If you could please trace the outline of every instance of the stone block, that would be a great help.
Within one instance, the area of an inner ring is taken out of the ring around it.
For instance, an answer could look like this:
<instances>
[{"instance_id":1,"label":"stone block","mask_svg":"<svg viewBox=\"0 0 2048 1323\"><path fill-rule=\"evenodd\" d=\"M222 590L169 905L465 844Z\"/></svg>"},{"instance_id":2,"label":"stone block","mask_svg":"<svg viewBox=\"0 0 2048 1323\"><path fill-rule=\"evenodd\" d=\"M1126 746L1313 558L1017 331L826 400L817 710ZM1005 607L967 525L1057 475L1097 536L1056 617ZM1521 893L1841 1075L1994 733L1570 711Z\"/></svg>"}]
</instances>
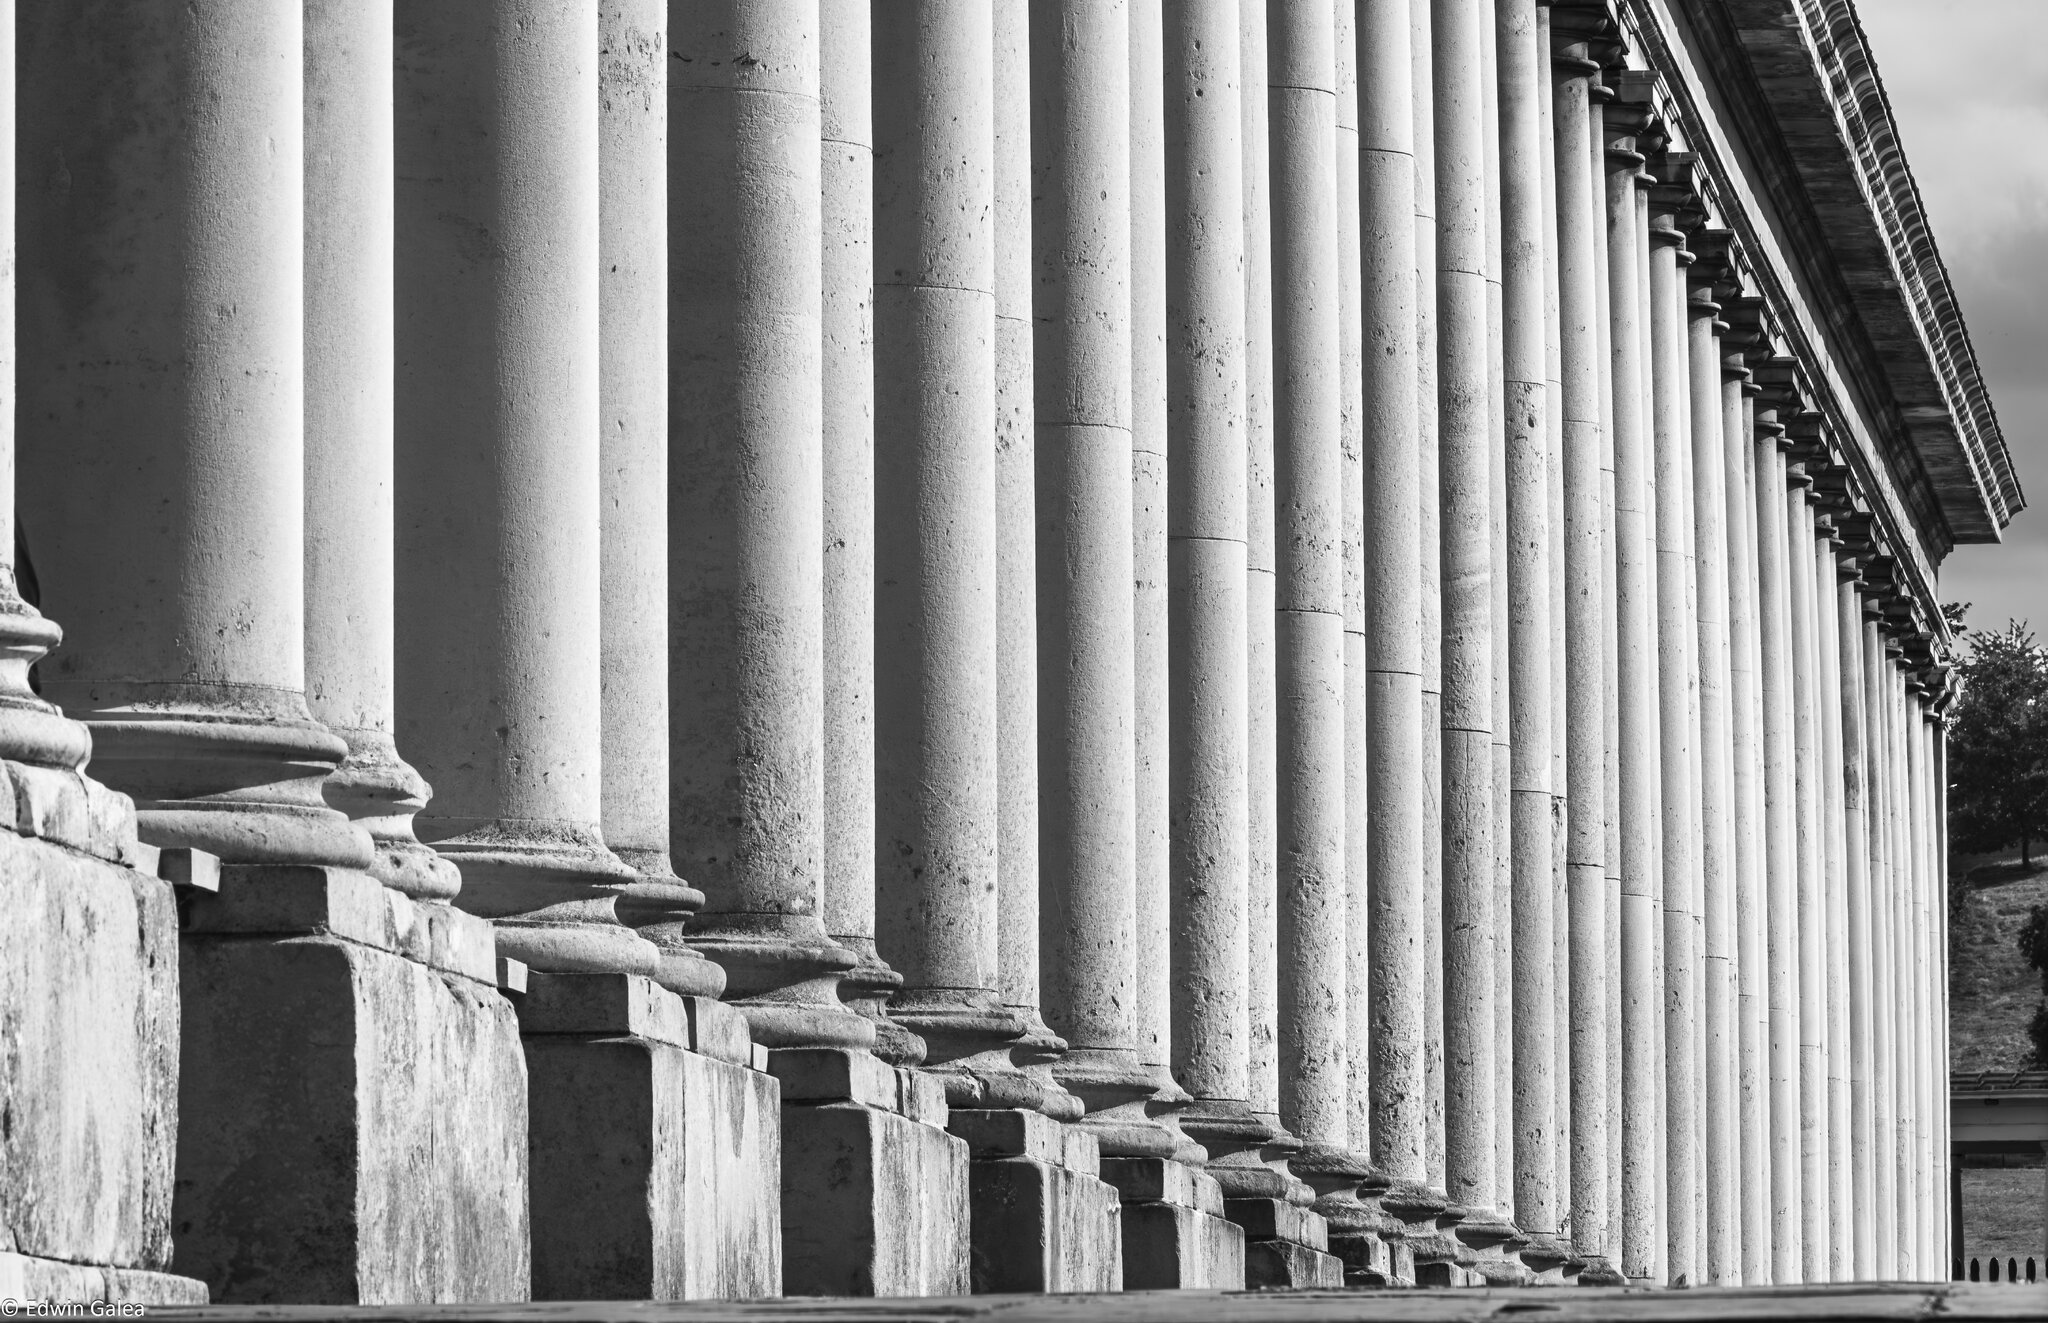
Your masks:
<instances>
[{"instance_id":1,"label":"stone block","mask_svg":"<svg viewBox=\"0 0 2048 1323\"><path fill-rule=\"evenodd\" d=\"M171 887L153 876L0 830L0 1051L0 1245L23 1258L153 1273L170 1267L174 1152L179 1126L179 979L176 907Z\"/></svg>"},{"instance_id":2,"label":"stone block","mask_svg":"<svg viewBox=\"0 0 2048 1323\"><path fill-rule=\"evenodd\" d=\"M162 1272L77 1264L0 1252L0 1300L19 1302L33 1300L57 1302L69 1305L112 1303L147 1305L207 1305L206 1287L195 1279Z\"/></svg>"},{"instance_id":3,"label":"stone block","mask_svg":"<svg viewBox=\"0 0 2048 1323\"><path fill-rule=\"evenodd\" d=\"M898 1083L897 1111L907 1118L943 1129L947 1127L950 1113L943 1081L936 1076L913 1068L899 1067L897 1071Z\"/></svg>"},{"instance_id":4,"label":"stone block","mask_svg":"<svg viewBox=\"0 0 2048 1323\"><path fill-rule=\"evenodd\" d=\"M1337 1257L1289 1240L1275 1240L1247 1242L1245 1249L1245 1286L1249 1289L1338 1289L1346 1285L1343 1264Z\"/></svg>"},{"instance_id":5,"label":"stone block","mask_svg":"<svg viewBox=\"0 0 2048 1323\"><path fill-rule=\"evenodd\" d=\"M587 973L559 974L528 970L526 992L516 1003L521 1034L529 1037L554 1034L590 1037L633 1036L686 1049L691 1041L689 1019L681 997L642 975Z\"/></svg>"},{"instance_id":6,"label":"stone block","mask_svg":"<svg viewBox=\"0 0 2048 1323\"><path fill-rule=\"evenodd\" d=\"M526 1071L512 1008L491 986L447 975L392 953L328 936L284 939L188 933L181 944L183 1058L174 1217L178 1268L206 1281L216 1301L354 1304L524 1300L528 1290Z\"/></svg>"},{"instance_id":7,"label":"stone block","mask_svg":"<svg viewBox=\"0 0 2048 1323\"><path fill-rule=\"evenodd\" d=\"M961 1109L950 1111L947 1129L967 1143L971 1157L975 1159L1021 1157L1056 1166L1063 1166L1065 1146L1061 1132L1069 1128L1039 1112L1016 1109Z\"/></svg>"},{"instance_id":8,"label":"stone block","mask_svg":"<svg viewBox=\"0 0 2048 1323\"><path fill-rule=\"evenodd\" d=\"M977 1293L1010 1292L1053 1293L1115 1291L1123 1289L1120 1200L1115 1189L1104 1182L1031 1157L977 1159L969 1164L971 1227L972 1288Z\"/></svg>"},{"instance_id":9,"label":"stone block","mask_svg":"<svg viewBox=\"0 0 2048 1323\"><path fill-rule=\"evenodd\" d=\"M1135 1203L1125 1200L1121 1211L1125 1290L1178 1289L1244 1290L1246 1267L1243 1230L1227 1220L1185 1205L1162 1202Z\"/></svg>"},{"instance_id":10,"label":"stone block","mask_svg":"<svg viewBox=\"0 0 2048 1323\"><path fill-rule=\"evenodd\" d=\"M1406 1287L1415 1285L1415 1269L1412 1249L1398 1238L1385 1238L1369 1232L1358 1233L1330 1234L1329 1251L1338 1257L1343 1267L1345 1285L1352 1287Z\"/></svg>"},{"instance_id":11,"label":"stone block","mask_svg":"<svg viewBox=\"0 0 2048 1323\"><path fill-rule=\"evenodd\" d=\"M1062 1127L1063 1156L1060 1164L1077 1173L1101 1178L1101 1158L1098 1137L1078 1125L1069 1125Z\"/></svg>"},{"instance_id":12,"label":"stone block","mask_svg":"<svg viewBox=\"0 0 2048 1323\"><path fill-rule=\"evenodd\" d=\"M688 1019L690 1048L716 1060L751 1069L755 1063L754 1044L744 1014L730 1005L709 997L685 996L681 1000Z\"/></svg>"},{"instance_id":13,"label":"stone block","mask_svg":"<svg viewBox=\"0 0 2048 1323\"><path fill-rule=\"evenodd\" d=\"M1225 1215L1244 1229L1248 1241L1287 1240L1321 1252L1329 1250L1328 1224L1322 1216L1308 1209L1275 1199L1246 1198L1225 1200Z\"/></svg>"},{"instance_id":14,"label":"stone block","mask_svg":"<svg viewBox=\"0 0 2048 1323\"><path fill-rule=\"evenodd\" d=\"M781 1256L778 1085L767 1075L665 1042L633 1037L591 1039L562 1035L530 1035L524 1040L530 1081L533 1297L546 1300L751 1298L777 1294L781 1285Z\"/></svg>"},{"instance_id":15,"label":"stone block","mask_svg":"<svg viewBox=\"0 0 2048 1323\"><path fill-rule=\"evenodd\" d=\"M783 1292L788 1295L921 1296L964 1294L970 1289L969 1250L970 1205L967 1145L946 1131L877 1107L845 1102L791 1106L786 1092L782 1119ZM860 1055L775 1051L770 1063L780 1066L788 1056ZM892 1085L894 1071L882 1065Z\"/></svg>"},{"instance_id":16,"label":"stone block","mask_svg":"<svg viewBox=\"0 0 2048 1323\"><path fill-rule=\"evenodd\" d=\"M822 1049L779 1049L768 1052L768 1069L780 1082L783 1104L849 1102L900 1113L902 1087L894 1067L867 1052L830 1048Z\"/></svg>"}]
</instances>

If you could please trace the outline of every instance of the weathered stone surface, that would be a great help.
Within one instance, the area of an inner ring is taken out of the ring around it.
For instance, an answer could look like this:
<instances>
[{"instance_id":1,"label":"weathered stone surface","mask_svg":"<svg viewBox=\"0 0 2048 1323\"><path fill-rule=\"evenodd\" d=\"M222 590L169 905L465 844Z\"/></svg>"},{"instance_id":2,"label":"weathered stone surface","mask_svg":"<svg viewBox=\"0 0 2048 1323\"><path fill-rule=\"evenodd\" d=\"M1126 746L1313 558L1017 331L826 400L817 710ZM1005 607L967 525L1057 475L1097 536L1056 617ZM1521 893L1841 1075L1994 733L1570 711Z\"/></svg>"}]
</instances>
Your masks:
<instances>
[{"instance_id":1,"label":"weathered stone surface","mask_svg":"<svg viewBox=\"0 0 2048 1323\"><path fill-rule=\"evenodd\" d=\"M1288 1240L1318 1251L1327 1251L1329 1247L1328 1224L1321 1215L1281 1200L1247 1198L1225 1200L1226 1217L1244 1229L1248 1241Z\"/></svg>"},{"instance_id":2,"label":"weathered stone surface","mask_svg":"<svg viewBox=\"0 0 2048 1323\"><path fill-rule=\"evenodd\" d=\"M783 1103L847 1101L890 1110L899 1110L902 1085L893 1067L869 1053L836 1048L778 1050L770 1053L769 1070L781 1082Z\"/></svg>"},{"instance_id":3,"label":"weathered stone surface","mask_svg":"<svg viewBox=\"0 0 2048 1323\"><path fill-rule=\"evenodd\" d=\"M781 1284L778 1088L770 1076L670 1044L636 1037L527 1036L525 1046L531 1093L533 1293L536 1299L640 1299L749 1298L776 1294Z\"/></svg>"},{"instance_id":4,"label":"weathered stone surface","mask_svg":"<svg viewBox=\"0 0 2048 1323\"><path fill-rule=\"evenodd\" d=\"M975 1292L1069 1292L1122 1290L1123 1284L1120 1202L1115 1188L1091 1176L1028 1157L978 1159L969 1164L971 1227L972 1287Z\"/></svg>"},{"instance_id":5,"label":"weathered stone surface","mask_svg":"<svg viewBox=\"0 0 2048 1323\"><path fill-rule=\"evenodd\" d=\"M1248 1243L1245 1248L1245 1284L1247 1288L1280 1289L1336 1289L1344 1286L1344 1265L1336 1256L1288 1240L1267 1240Z\"/></svg>"},{"instance_id":6,"label":"weathered stone surface","mask_svg":"<svg viewBox=\"0 0 2048 1323\"><path fill-rule=\"evenodd\" d=\"M207 1282L216 1300L350 1303L525 1299L528 1285L525 1070L512 1009L490 986L446 977L399 956L331 938L236 938L189 935L181 946L183 1056L179 1111L200 1120L179 1130L174 1221L178 1268Z\"/></svg>"},{"instance_id":7,"label":"weathered stone surface","mask_svg":"<svg viewBox=\"0 0 2048 1323\"><path fill-rule=\"evenodd\" d=\"M690 1047L690 1027L682 999L643 975L615 974L548 974L530 971L526 995L519 1000L517 1010L522 1034L629 1035L682 1048Z\"/></svg>"},{"instance_id":8,"label":"weathered stone surface","mask_svg":"<svg viewBox=\"0 0 2048 1323\"><path fill-rule=\"evenodd\" d=\"M178 978L175 911L170 887L151 877L37 841L0 835L0 1030L0 1251L138 1270L167 1268L173 1155L178 1126Z\"/></svg>"},{"instance_id":9,"label":"weathered stone surface","mask_svg":"<svg viewBox=\"0 0 2048 1323\"><path fill-rule=\"evenodd\" d=\"M1125 1205L1122 1212L1122 1243L1124 1262L1124 1283L1126 1290L1242 1289L1245 1284L1245 1244L1242 1230L1228 1221L1181 1205L1155 1202Z\"/></svg>"},{"instance_id":10,"label":"weathered stone surface","mask_svg":"<svg viewBox=\"0 0 2048 1323\"><path fill-rule=\"evenodd\" d=\"M208 1296L203 1284L191 1278L160 1272L77 1264L0 1252L0 1300L16 1301L43 1300L69 1304L124 1303L151 1305L206 1305Z\"/></svg>"},{"instance_id":11,"label":"weathered stone surface","mask_svg":"<svg viewBox=\"0 0 2048 1323\"><path fill-rule=\"evenodd\" d=\"M850 1103L805 1106L784 1104L782 1111L783 1290L787 1294L898 1296L966 1294L970 1288L968 1230L971 1223L967 1144L945 1131L878 1108Z\"/></svg>"}]
</instances>

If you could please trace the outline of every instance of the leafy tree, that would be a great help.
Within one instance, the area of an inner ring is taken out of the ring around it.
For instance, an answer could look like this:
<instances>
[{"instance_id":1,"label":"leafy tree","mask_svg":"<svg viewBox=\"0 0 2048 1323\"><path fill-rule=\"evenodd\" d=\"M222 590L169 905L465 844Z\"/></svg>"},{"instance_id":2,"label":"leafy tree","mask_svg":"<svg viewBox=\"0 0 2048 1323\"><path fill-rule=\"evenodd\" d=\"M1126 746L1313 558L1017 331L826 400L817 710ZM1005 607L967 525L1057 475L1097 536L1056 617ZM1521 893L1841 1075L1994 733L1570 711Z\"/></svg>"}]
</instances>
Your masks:
<instances>
[{"instance_id":1,"label":"leafy tree","mask_svg":"<svg viewBox=\"0 0 2048 1323\"><path fill-rule=\"evenodd\" d=\"M2048 836L2048 649L2038 644L2024 622L2011 622L2001 631L1973 635L1957 665L1962 688L1949 733L1950 831L1954 847L1965 852L1986 852L2018 843L2024 864L2030 867L2032 841Z\"/></svg>"}]
</instances>

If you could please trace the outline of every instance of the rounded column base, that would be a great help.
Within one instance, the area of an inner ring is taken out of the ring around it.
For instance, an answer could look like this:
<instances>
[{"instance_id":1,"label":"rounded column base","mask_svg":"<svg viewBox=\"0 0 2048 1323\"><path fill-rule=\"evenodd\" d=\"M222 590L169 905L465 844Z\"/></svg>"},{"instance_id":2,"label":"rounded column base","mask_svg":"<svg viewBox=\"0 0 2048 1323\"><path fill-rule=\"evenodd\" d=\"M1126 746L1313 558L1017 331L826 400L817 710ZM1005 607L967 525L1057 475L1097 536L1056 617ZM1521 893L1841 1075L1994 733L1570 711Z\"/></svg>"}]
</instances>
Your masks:
<instances>
[{"instance_id":1,"label":"rounded column base","mask_svg":"<svg viewBox=\"0 0 2048 1323\"><path fill-rule=\"evenodd\" d=\"M412 818L426 807L432 792L422 776L399 756L390 733L379 730L335 727L349 749L345 761L322 785L327 804L367 830L376 853L368 871L387 887L420 901L447 901L461 891L462 875L452 862L417 841Z\"/></svg>"},{"instance_id":2,"label":"rounded column base","mask_svg":"<svg viewBox=\"0 0 2048 1323\"><path fill-rule=\"evenodd\" d=\"M1175 1129L1161 1122L1150 1109L1161 1087L1151 1068L1144 1065L1130 1048L1071 1048L1052 1069L1056 1080L1083 1103L1084 1114L1077 1124L1096 1136L1103 1157L1178 1159L1189 1147L1201 1154L1193 1161L1203 1163L1207 1156Z\"/></svg>"},{"instance_id":3,"label":"rounded column base","mask_svg":"<svg viewBox=\"0 0 2048 1323\"><path fill-rule=\"evenodd\" d=\"M858 962L856 955L831 939L814 916L776 913L722 913L700 918L688 944L726 971L726 1001L745 1015L755 1041L769 1048L841 1048L872 1051L877 1042L874 1024L841 1001L839 987Z\"/></svg>"},{"instance_id":4,"label":"rounded column base","mask_svg":"<svg viewBox=\"0 0 2048 1323\"><path fill-rule=\"evenodd\" d=\"M894 1066L913 1067L923 1063L927 1049L922 1039L896 1022L888 1013L888 1005L903 983L902 977L877 955L873 937L832 934L832 939L855 955L857 963L840 982L840 994L845 1003L874 1026L875 1036L874 1054Z\"/></svg>"},{"instance_id":5,"label":"rounded column base","mask_svg":"<svg viewBox=\"0 0 2048 1323\"><path fill-rule=\"evenodd\" d=\"M1207 1156L1206 1170L1217 1180L1226 1198L1249 1198L1287 1201L1295 1182L1267 1162L1266 1148L1275 1137L1274 1130L1255 1114L1244 1100L1195 1098L1178 1112L1176 1118L1183 1133L1202 1147Z\"/></svg>"},{"instance_id":6,"label":"rounded column base","mask_svg":"<svg viewBox=\"0 0 2048 1323\"><path fill-rule=\"evenodd\" d=\"M924 1069L944 1082L949 1106L966 1109L1011 1109L1043 1111L1049 1099L1041 1082L1014 1062L1011 1046L1024 1037L1030 1028L1026 1021L995 1001L992 991L916 990L898 994L891 1008L892 1018L922 1039L925 1047Z\"/></svg>"},{"instance_id":7,"label":"rounded column base","mask_svg":"<svg viewBox=\"0 0 2048 1323\"><path fill-rule=\"evenodd\" d=\"M423 817L415 820L415 829L459 868L464 883L456 901L461 909L494 921L498 952L540 972L654 974L659 964L659 950L618 920L616 897L635 876L605 847L592 826L570 822L510 819L486 820Z\"/></svg>"},{"instance_id":8,"label":"rounded column base","mask_svg":"<svg viewBox=\"0 0 2048 1323\"><path fill-rule=\"evenodd\" d=\"M1055 1077L1055 1066L1068 1050L1068 1044L1045 1025L1038 1009L1033 1006L1009 1004L1005 1007L1026 1024L1026 1034L1009 1045L1010 1059L1020 1069L1037 1081L1044 1094L1044 1101L1039 1110L1056 1120L1069 1123L1079 1121L1085 1114L1085 1106L1080 1099L1065 1089Z\"/></svg>"},{"instance_id":9,"label":"rounded column base","mask_svg":"<svg viewBox=\"0 0 2048 1323\"><path fill-rule=\"evenodd\" d=\"M690 917L700 910L706 897L674 874L666 850L613 846L611 852L637 876L619 891L616 908L621 922L631 927L659 949L659 965L651 977L662 986L681 995L717 998L727 984L723 970L686 944L686 935Z\"/></svg>"},{"instance_id":10,"label":"rounded column base","mask_svg":"<svg viewBox=\"0 0 2048 1323\"><path fill-rule=\"evenodd\" d=\"M86 728L34 693L29 682L29 670L62 640L61 629L19 598L9 568L0 564L0 759L39 766L73 769L83 768L92 751L92 740Z\"/></svg>"}]
</instances>

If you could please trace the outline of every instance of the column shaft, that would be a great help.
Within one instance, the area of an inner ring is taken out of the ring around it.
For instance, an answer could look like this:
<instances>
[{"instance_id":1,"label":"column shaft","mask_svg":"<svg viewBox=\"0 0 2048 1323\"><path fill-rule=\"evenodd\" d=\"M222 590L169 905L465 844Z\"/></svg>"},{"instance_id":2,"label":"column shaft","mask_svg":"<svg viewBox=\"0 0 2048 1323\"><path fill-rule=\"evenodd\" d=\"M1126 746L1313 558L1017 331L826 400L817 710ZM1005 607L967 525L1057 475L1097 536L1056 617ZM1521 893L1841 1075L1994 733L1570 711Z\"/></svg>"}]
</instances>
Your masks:
<instances>
[{"instance_id":1,"label":"column shaft","mask_svg":"<svg viewBox=\"0 0 2048 1323\"><path fill-rule=\"evenodd\" d=\"M1282 1122L1320 1154L1343 1153L1348 1142L1346 1042L1343 1025L1346 923L1343 585L1343 474L1336 192L1335 32L1331 5L1300 5L1269 11L1269 74L1277 580L1279 1003Z\"/></svg>"},{"instance_id":2,"label":"column shaft","mask_svg":"<svg viewBox=\"0 0 2048 1323\"><path fill-rule=\"evenodd\" d=\"M1565 604L1563 625L1567 769L1567 927L1569 936L1570 1152L1569 1218L1575 1251L1594 1269L1610 1247L1609 1135L1606 829L1606 683L1603 466L1603 326L1607 317L1599 283L1597 253L1604 248L1604 178L1596 169L1588 89L1598 70L1584 37L1553 10L1555 163L1559 272L1560 375Z\"/></svg>"},{"instance_id":3,"label":"column shaft","mask_svg":"<svg viewBox=\"0 0 2048 1323\"><path fill-rule=\"evenodd\" d=\"M1170 610L1173 1076L1196 1099L1183 1119L1189 1134L1209 1150L1213 1169L1232 1194L1284 1197L1284 1180L1258 1160L1271 1131L1250 1112L1247 925L1248 852L1245 336L1240 15L1237 0L1199 0L1169 9L1165 25L1166 395L1168 402ZM1342 959L1340 922L1332 941ZM1282 1039L1283 1061L1297 1044Z\"/></svg>"},{"instance_id":4,"label":"column shaft","mask_svg":"<svg viewBox=\"0 0 2048 1323\"><path fill-rule=\"evenodd\" d=\"M362 823L377 847L370 872L393 889L423 900L447 900L461 887L456 868L416 840L411 821L432 791L398 753L392 738L394 643L393 383L394 143L391 4L315 3L305 8L305 523L306 681L309 710L348 743L348 758L324 786L328 802Z\"/></svg>"},{"instance_id":5,"label":"column shaft","mask_svg":"<svg viewBox=\"0 0 2048 1323\"><path fill-rule=\"evenodd\" d=\"M601 833L601 378L599 45L596 11L544 0L507 6L406 3L397 8L398 100L398 731L439 793L417 828L463 870L462 907L497 920L499 951L540 969L654 972L656 949L615 922L616 891L635 877L605 846ZM505 380L532 382L516 409L501 407ZM494 235L494 261L474 259L476 226Z\"/></svg>"},{"instance_id":6,"label":"column shaft","mask_svg":"<svg viewBox=\"0 0 2048 1323\"><path fill-rule=\"evenodd\" d=\"M1766 891L1769 1028L1771 1283L1790 1285L1802 1281L1798 981L1798 867L1795 832L1792 661L1789 613L1784 464L1774 428L1756 438L1755 492L1758 532L1758 563L1766 821Z\"/></svg>"},{"instance_id":7,"label":"column shaft","mask_svg":"<svg viewBox=\"0 0 2048 1323\"><path fill-rule=\"evenodd\" d=\"M1869 785L1864 625L1857 570L1858 553L1842 556L1835 593L1844 799L1851 1109L1851 1230L1853 1254L1851 1280L1876 1280L1881 1270L1876 1250L1878 1141L1875 1126L1876 991L1870 827L1872 821Z\"/></svg>"},{"instance_id":8,"label":"column shaft","mask_svg":"<svg viewBox=\"0 0 2048 1323\"><path fill-rule=\"evenodd\" d=\"M848 1003L874 1024L877 1053L903 1065L922 1060L923 1044L883 1013L887 999L903 981L876 953L875 620L875 543L874 140L870 4L821 5L819 32L822 197L823 565L823 923L829 935L858 959L842 984Z\"/></svg>"},{"instance_id":9,"label":"column shaft","mask_svg":"<svg viewBox=\"0 0 2048 1323\"><path fill-rule=\"evenodd\" d=\"M1165 1157L1176 1149L1176 1138L1143 1113L1155 1086L1138 1052L1135 856L1134 623L1132 590L1130 28L1125 8L1061 0L1032 10L1035 321L1040 713L1042 995L1047 1022L1071 1044L1055 1073L1091 1110L1091 1124L1107 1154Z\"/></svg>"},{"instance_id":10,"label":"column shaft","mask_svg":"<svg viewBox=\"0 0 2048 1323\"><path fill-rule=\"evenodd\" d=\"M822 141L817 0L721 0L670 9L670 514L671 858L710 898L692 943L728 971L728 997L743 1009L757 1040L771 1046L872 1046L874 1027L841 1004L837 983L856 958L829 938L822 921L824 865L823 666Z\"/></svg>"},{"instance_id":11,"label":"column shaft","mask_svg":"<svg viewBox=\"0 0 2048 1323\"><path fill-rule=\"evenodd\" d=\"M1872 1109L1875 1218L1874 1275L1877 1280L1893 1279L1897 1265L1898 1179L1896 1119L1896 998L1899 985L1892 935L1896 925L1887 846L1891 830L1891 800L1887 767L1888 725L1885 713L1885 679L1884 642L1878 619L1874 587L1860 604L1862 647L1864 719L1867 743L1865 769L1870 799L1870 872L1872 933L1873 1085Z\"/></svg>"},{"instance_id":12,"label":"column shaft","mask_svg":"<svg viewBox=\"0 0 2048 1323\"><path fill-rule=\"evenodd\" d=\"M1829 1279L1836 1281L1856 1281L1851 1204L1849 972L1845 803L1841 657L1836 604L1839 577L1835 551L1838 537L1830 523L1820 527L1814 550L1814 620L1816 641L1825 856L1823 918L1826 941L1824 969L1829 1201Z\"/></svg>"},{"instance_id":13,"label":"column shaft","mask_svg":"<svg viewBox=\"0 0 2048 1323\"><path fill-rule=\"evenodd\" d=\"M1826 1040L1824 833L1821 756L1818 705L1821 701L1813 621L1813 519L1806 492L1810 479L1795 469L1792 486L1781 502L1786 509L1788 594L1793 744L1795 758L1797 977L1801 1159L1802 1279L1807 1282L1828 1281L1830 1212L1828 1178Z\"/></svg>"},{"instance_id":14,"label":"column shaft","mask_svg":"<svg viewBox=\"0 0 2048 1323\"><path fill-rule=\"evenodd\" d=\"M196 9L104 3L28 6L18 24L19 159L66 164L19 191L18 337L17 462L30 502L8 503L34 564L41 607L67 627L62 663L41 669L42 697L91 727L92 776L135 799L145 841L203 848L230 862L371 866L371 838L324 802L321 785L348 747L307 712L304 597L304 50L301 6L241 2ZM84 736L26 693L25 662L7 686L8 756L75 769L88 752ZM55 644L58 630L30 613L10 617L13 656Z\"/></svg>"},{"instance_id":15,"label":"column shaft","mask_svg":"<svg viewBox=\"0 0 2048 1323\"><path fill-rule=\"evenodd\" d=\"M1553 671L1551 482L1553 450L1549 377L1553 321L1548 291L1542 105L1548 93L1548 51L1542 46L1534 0L1505 0L1496 7L1500 142L1505 483L1512 787L1510 912L1498 924L1513 953L1513 1087L1501 1096L1512 1101L1513 1206L1519 1227L1539 1239L1531 1254L1557 1254L1558 1247L1543 1242L1561 1231L1558 1174L1555 909L1554 697L1564 676Z\"/></svg>"}]
</instances>

